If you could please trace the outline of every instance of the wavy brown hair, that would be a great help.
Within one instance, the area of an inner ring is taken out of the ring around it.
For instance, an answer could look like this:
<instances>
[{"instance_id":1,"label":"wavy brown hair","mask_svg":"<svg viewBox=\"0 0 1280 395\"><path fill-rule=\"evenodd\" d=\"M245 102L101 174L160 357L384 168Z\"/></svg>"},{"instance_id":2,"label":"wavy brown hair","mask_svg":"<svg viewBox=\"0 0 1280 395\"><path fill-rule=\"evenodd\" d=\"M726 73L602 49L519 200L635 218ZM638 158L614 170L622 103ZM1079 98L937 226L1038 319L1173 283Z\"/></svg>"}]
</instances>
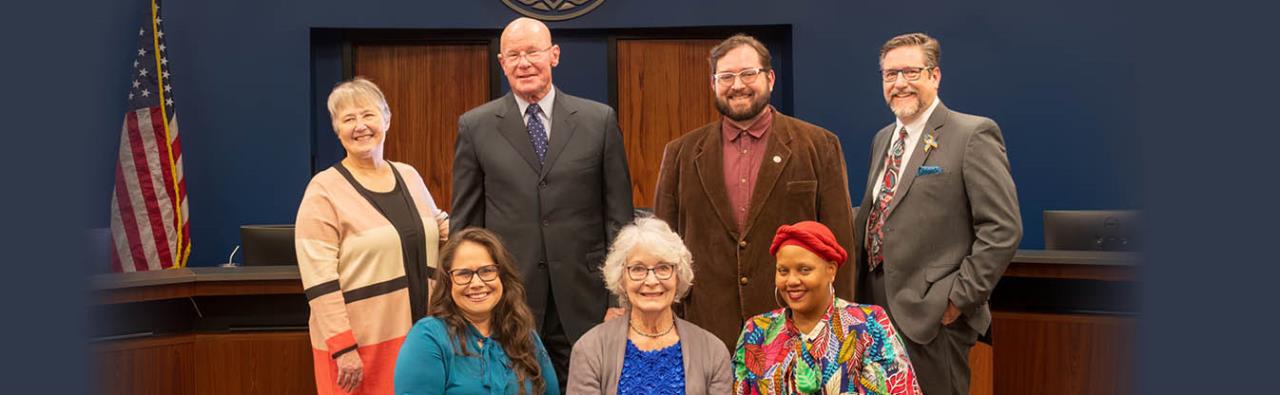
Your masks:
<instances>
[{"instance_id":1,"label":"wavy brown hair","mask_svg":"<svg viewBox=\"0 0 1280 395\"><path fill-rule=\"evenodd\" d=\"M711 49L708 59L712 75L717 72L716 67L719 60L725 56L731 51L740 47L747 46L755 50L759 57L761 66L766 69L771 69L771 63L772 57L768 49L760 41L753 37L742 33L738 33L726 39Z\"/></svg>"},{"instance_id":2,"label":"wavy brown hair","mask_svg":"<svg viewBox=\"0 0 1280 395\"><path fill-rule=\"evenodd\" d=\"M499 279L503 287L502 296L491 313L491 337L500 344L510 360L517 379L520 395L525 394L525 381L531 382L535 393L543 393L546 387L536 353L534 333L536 325L532 314L526 303L526 291L515 269L514 260L495 233L481 228L468 228L456 234L451 234L447 242L440 250L440 266L436 273L436 285L431 293L431 301L427 313L444 321L452 339L459 347L460 354L470 356L466 336L468 323L452 297L453 284L448 273L452 270L453 260L457 250L463 243L474 243L486 249L499 270Z\"/></svg>"}]
</instances>

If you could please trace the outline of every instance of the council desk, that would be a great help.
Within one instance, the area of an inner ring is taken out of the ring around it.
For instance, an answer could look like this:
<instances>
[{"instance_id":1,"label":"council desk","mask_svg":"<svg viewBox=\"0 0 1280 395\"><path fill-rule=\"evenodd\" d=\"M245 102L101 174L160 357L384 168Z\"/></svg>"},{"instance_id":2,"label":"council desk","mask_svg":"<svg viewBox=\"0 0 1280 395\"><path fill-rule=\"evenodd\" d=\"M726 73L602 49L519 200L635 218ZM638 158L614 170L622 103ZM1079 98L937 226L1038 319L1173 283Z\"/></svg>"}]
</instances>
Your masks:
<instances>
[{"instance_id":1,"label":"council desk","mask_svg":"<svg viewBox=\"0 0 1280 395\"><path fill-rule=\"evenodd\" d=\"M151 272L100 274L92 279L92 350L99 393L109 394L315 394L307 326L308 309L296 266L260 266L256 267L194 267ZM979 343L971 353L972 394L1124 394L1133 392L1132 342L1136 310L1133 292L1139 256L1131 253L1076 251L1019 250L992 296L993 322L990 344Z\"/></svg>"}]
</instances>

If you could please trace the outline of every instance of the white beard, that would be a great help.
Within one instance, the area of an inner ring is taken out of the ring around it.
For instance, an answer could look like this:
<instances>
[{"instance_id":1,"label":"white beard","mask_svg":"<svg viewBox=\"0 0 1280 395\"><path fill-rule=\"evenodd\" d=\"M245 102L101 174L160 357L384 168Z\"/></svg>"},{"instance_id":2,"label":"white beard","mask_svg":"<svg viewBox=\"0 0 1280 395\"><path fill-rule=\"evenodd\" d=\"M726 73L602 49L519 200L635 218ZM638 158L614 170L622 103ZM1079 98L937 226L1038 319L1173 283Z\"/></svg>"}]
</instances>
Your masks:
<instances>
[{"instance_id":1,"label":"white beard","mask_svg":"<svg viewBox=\"0 0 1280 395\"><path fill-rule=\"evenodd\" d=\"M907 104L901 105L890 105L892 111L898 118L903 119L911 117L920 112L922 105L918 97L914 100Z\"/></svg>"}]
</instances>

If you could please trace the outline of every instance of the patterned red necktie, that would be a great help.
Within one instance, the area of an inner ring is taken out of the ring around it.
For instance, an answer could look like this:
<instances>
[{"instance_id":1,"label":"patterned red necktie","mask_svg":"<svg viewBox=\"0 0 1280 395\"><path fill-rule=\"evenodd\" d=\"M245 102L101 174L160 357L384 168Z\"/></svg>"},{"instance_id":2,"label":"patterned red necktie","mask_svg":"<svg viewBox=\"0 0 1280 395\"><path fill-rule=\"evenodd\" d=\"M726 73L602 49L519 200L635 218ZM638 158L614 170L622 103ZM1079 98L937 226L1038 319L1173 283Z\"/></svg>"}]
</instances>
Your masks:
<instances>
[{"instance_id":1,"label":"patterned red necktie","mask_svg":"<svg viewBox=\"0 0 1280 395\"><path fill-rule=\"evenodd\" d=\"M869 271L873 271L882 263L884 258L882 249L883 241L883 227L885 220L884 216L886 211L893 199L903 155L907 131L904 126L899 132L899 136L892 146L885 160L885 169L881 187L878 195L873 205L867 224L867 240L869 263Z\"/></svg>"}]
</instances>

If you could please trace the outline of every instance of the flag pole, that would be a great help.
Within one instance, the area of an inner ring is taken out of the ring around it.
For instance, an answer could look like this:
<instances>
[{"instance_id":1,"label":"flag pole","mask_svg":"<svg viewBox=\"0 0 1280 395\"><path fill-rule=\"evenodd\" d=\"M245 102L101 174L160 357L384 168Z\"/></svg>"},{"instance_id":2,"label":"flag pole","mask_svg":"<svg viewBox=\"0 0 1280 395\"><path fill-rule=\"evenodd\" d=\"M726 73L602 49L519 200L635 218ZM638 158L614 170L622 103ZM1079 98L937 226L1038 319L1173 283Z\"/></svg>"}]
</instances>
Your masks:
<instances>
[{"instance_id":1,"label":"flag pole","mask_svg":"<svg viewBox=\"0 0 1280 395\"><path fill-rule=\"evenodd\" d=\"M189 246L184 249L183 221L182 217L181 202L183 198L178 183L176 162L173 155L172 142L172 137L170 133L170 119L167 113L166 94L164 87L161 59L159 19L157 0L151 0L151 23L153 30L153 53L156 65L156 73L159 101L165 138L164 144L168 147L167 151L170 168L175 170L170 172L170 179L174 192L173 202L174 206L175 220L174 228L177 242L175 247L174 256L175 261L171 268L185 267L189 253Z\"/></svg>"}]
</instances>

